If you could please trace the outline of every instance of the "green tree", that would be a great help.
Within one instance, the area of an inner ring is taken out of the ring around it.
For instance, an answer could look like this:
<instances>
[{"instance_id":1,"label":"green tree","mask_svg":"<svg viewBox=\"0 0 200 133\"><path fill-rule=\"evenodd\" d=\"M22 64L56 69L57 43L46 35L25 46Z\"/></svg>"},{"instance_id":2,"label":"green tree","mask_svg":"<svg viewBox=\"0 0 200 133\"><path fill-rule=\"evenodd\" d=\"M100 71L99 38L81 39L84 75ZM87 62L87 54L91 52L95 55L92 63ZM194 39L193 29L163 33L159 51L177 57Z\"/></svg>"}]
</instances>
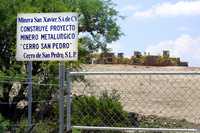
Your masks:
<instances>
[{"instance_id":1,"label":"green tree","mask_svg":"<svg viewBox=\"0 0 200 133\"><path fill-rule=\"evenodd\" d=\"M114 4L109 0L12 0L6 1L4 0L0 0L0 20L1 18L0 27L0 68L5 67L7 68L15 64L16 31L16 19L17 13L32 12L62 12L73 11L79 13L79 33L83 37L80 40L80 47L90 51L93 51L99 48L105 49L106 44L117 40L123 34L120 32L120 28L115 21L119 18L118 12L114 8ZM82 55L79 56L82 57Z\"/></svg>"}]
</instances>

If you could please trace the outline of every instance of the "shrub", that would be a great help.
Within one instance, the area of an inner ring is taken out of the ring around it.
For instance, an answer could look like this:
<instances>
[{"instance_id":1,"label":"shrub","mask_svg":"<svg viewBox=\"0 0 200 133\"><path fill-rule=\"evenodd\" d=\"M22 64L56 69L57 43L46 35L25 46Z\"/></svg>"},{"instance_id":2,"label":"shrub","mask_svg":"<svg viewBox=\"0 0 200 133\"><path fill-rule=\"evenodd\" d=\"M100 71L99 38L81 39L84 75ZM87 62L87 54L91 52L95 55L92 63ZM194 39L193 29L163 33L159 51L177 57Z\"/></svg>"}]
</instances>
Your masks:
<instances>
[{"instance_id":1,"label":"shrub","mask_svg":"<svg viewBox=\"0 0 200 133\"><path fill-rule=\"evenodd\" d=\"M72 116L72 121L73 125L90 126L104 126L123 127L130 126L130 123L128 117L128 113L124 111L122 106L118 99L118 96L108 95L108 93L104 92L99 98L92 96L75 96L73 99ZM84 131L88 133L90 132L88 131ZM97 133L97 131L94 132Z\"/></svg>"}]
</instances>

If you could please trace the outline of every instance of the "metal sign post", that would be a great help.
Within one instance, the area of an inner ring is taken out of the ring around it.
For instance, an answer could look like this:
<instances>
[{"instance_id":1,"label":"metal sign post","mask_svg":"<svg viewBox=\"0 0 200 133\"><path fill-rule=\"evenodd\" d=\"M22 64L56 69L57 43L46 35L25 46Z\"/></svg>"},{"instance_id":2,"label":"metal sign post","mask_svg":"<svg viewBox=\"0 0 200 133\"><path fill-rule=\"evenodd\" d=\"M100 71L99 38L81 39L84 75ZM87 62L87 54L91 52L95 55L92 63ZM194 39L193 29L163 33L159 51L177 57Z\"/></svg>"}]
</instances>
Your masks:
<instances>
[{"instance_id":1,"label":"metal sign post","mask_svg":"<svg viewBox=\"0 0 200 133\"><path fill-rule=\"evenodd\" d=\"M66 98L67 102L67 133L72 133L71 122L71 101L72 103L71 99L72 101L71 94L71 81L70 72L68 68L66 75L67 81L67 98L66 96L67 100Z\"/></svg>"},{"instance_id":2,"label":"metal sign post","mask_svg":"<svg viewBox=\"0 0 200 133\"><path fill-rule=\"evenodd\" d=\"M28 98L28 123L29 131L31 129L32 125L32 61L29 61L28 64L28 69L27 67L28 73L28 96L27 94Z\"/></svg>"},{"instance_id":3,"label":"metal sign post","mask_svg":"<svg viewBox=\"0 0 200 133\"><path fill-rule=\"evenodd\" d=\"M59 83L60 87L59 92L59 133L63 133L64 131L64 81L65 73L64 66L64 62L60 62L59 67Z\"/></svg>"}]
</instances>

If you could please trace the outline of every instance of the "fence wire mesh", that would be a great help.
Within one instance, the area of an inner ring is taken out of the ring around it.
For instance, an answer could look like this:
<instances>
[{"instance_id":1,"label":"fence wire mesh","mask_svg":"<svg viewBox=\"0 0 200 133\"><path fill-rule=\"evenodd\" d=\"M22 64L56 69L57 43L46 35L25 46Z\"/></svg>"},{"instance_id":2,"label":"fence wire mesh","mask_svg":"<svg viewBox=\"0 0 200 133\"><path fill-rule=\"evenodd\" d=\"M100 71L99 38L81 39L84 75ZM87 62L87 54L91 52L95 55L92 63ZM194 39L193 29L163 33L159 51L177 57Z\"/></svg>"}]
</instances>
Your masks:
<instances>
[{"instance_id":1,"label":"fence wire mesh","mask_svg":"<svg viewBox=\"0 0 200 133\"><path fill-rule=\"evenodd\" d=\"M59 109L58 108L58 90L59 86L58 81L54 83L49 81L50 80L45 81L45 79L40 79L33 77L32 85L33 85L32 112L33 110L32 117L32 126L33 127L29 128L28 121L28 79L24 76L0 76L0 133L31 133L29 132L37 133L43 133L58 132L58 124L59 126L58 117L58 111L54 111Z\"/></svg>"},{"instance_id":2,"label":"fence wire mesh","mask_svg":"<svg viewBox=\"0 0 200 133\"><path fill-rule=\"evenodd\" d=\"M183 72L138 72L118 73L112 72L108 73L88 72L71 72L71 78L73 79L72 88L73 102L72 111L72 115L75 116L72 120L72 124L76 126L110 127L121 127L152 128L192 129L198 129L200 126L200 74L192 72L185 73ZM116 131L115 130L104 131L102 130L98 132L107 132ZM89 132L89 130L82 129L83 132ZM91 133L97 132L90 129Z\"/></svg>"},{"instance_id":3,"label":"fence wire mesh","mask_svg":"<svg viewBox=\"0 0 200 133\"><path fill-rule=\"evenodd\" d=\"M70 72L68 76L71 86L72 91L71 98L72 105L71 110L72 114L71 119L72 125L74 128L73 133L112 133L143 132L199 132L200 124L200 114L199 110L200 106L200 73L190 72L164 72L159 72ZM32 119L32 127L31 131L34 133L57 133L59 128L59 105L58 101L59 97L59 79L58 74L51 75L49 74L45 76L45 74L40 77L33 77L32 84L33 84ZM29 132L27 117L28 113L27 102L27 88L28 84L26 76L0 76L0 108L1 112L0 116L13 118L11 121L0 121L0 132L9 132L14 133ZM64 94L65 122L66 124L67 98L67 91L65 90ZM65 85L66 90L68 86L66 79Z\"/></svg>"}]
</instances>

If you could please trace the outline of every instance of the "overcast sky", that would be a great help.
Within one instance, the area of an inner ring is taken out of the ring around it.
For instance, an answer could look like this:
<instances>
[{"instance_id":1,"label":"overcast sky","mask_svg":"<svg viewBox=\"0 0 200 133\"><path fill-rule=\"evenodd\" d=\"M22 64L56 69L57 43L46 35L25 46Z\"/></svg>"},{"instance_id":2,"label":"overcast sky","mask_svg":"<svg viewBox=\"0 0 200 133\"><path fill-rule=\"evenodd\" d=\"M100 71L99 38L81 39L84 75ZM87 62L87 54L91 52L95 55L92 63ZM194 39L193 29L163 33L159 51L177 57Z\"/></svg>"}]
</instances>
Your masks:
<instances>
[{"instance_id":1,"label":"overcast sky","mask_svg":"<svg viewBox=\"0 0 200 133\"><path fill-rule=\"evenodd\" d=\"M117 9L121 15L126 16L126 20L121 20L118 22L120 25L124 34L125 34L120 40L109 45L109 47L112 47L114 52L124 52L126 56L132 56L134 50L138 50L142 52L149 52L152 54L161 54L161 50L170 50L172 56L181 57L182 61L188 61L190 66L200 66L200 0L113 0L113 2L117 4Z\"/></svg>"}]
</instances>

